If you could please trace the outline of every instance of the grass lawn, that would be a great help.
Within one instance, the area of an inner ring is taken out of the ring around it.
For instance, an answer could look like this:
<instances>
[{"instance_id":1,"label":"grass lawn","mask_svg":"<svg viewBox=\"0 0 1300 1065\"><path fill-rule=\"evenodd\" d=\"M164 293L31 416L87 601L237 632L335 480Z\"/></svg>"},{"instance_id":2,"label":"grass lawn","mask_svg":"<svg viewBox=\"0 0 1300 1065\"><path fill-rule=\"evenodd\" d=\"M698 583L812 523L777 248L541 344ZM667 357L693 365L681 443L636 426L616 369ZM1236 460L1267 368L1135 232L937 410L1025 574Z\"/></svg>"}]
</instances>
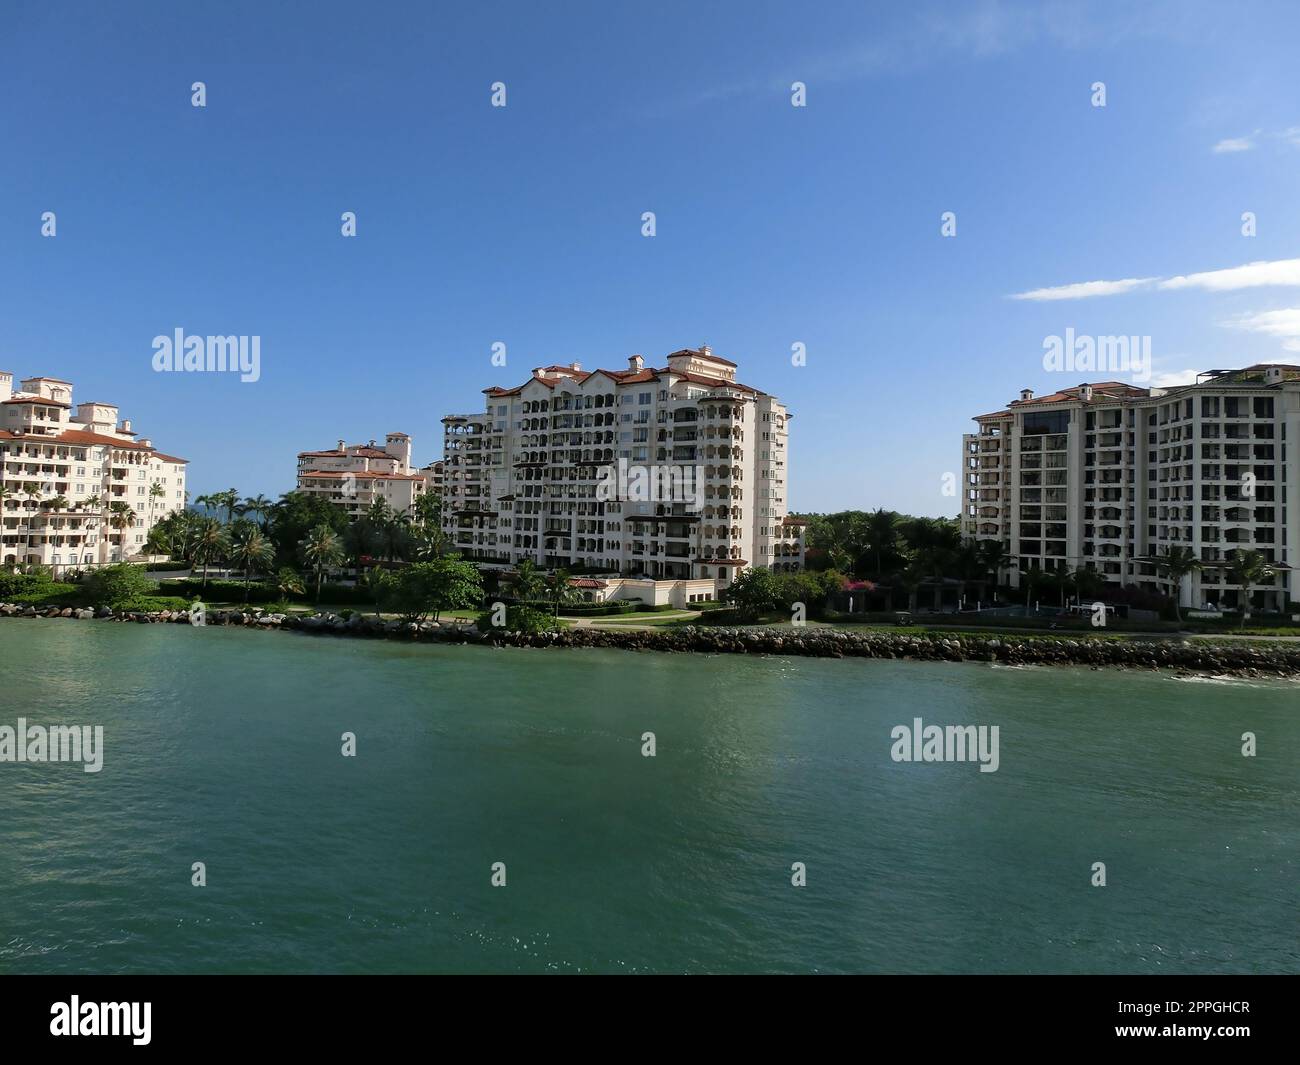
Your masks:
<instances>
[{"instance_id":1,"label":"grass lawn","mask_svg":"<svg viewBox=\"0 0 1300 1065\"><path fill-rule=\"evenodd\" d=\"M592 619L593 625L598 627L611 626L664 627L683 627L693 624L697 620L696 615L688 614L666 615L662 613L641 613L637 614Z\"/></svg>"}]
</instances>

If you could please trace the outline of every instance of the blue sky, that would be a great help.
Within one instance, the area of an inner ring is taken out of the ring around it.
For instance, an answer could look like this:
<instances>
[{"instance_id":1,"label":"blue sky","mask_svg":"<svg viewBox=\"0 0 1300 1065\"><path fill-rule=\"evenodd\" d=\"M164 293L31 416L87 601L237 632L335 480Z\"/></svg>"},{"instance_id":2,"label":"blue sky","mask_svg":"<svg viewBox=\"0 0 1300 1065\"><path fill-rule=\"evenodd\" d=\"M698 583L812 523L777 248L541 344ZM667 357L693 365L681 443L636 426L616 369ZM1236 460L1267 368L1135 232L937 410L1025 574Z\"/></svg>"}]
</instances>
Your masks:
<instances>
[{"instance_id":1,"label":"blue sky","mask_svg":"<svg viewBox=\"0 0 1300 1065\"><path fill-rule=\"evenodd\" d=\"M1156 383L1198 369L1300 359L1300 67L1293 54L1300 18L1293 4L548 4L6 3L0 13L0 369L72 379L79 399L117 400L140 434L191 461L191 490L278 494L292 487L296 452L406 430L421 462L439 457L442 415L481 409L484 386L519 384L533 366L579 360L588 369L704 343L741 364L740 379L778 395L792 408L790 504L801 511L883 506L929 515L957 512L940 490L973 415L999 408L1025 386L1041 392L1117 374L1054 375L1043 370L1043 338L1064 333L1150 335ZM152 372L152 337L174 331L261 336L261 379ZM340 236L341 212L356 211L358 236ZM791 107L790 84L807 83L807 107ZM492 82L507 84L507 107L490 107ZM641 237L641 212L656 212L657 236ZM191 107L192 82L206 82L207 107ZM57 237L40 236L44 211L56 212ZM957 214L956 237L939 235L944 211ZM495 341L507 344L508 366L490 365ZM791 344L806 344L807 366L791 366ZM1105 82L1106 107L1093 107L1091 85ZM1245 211L1256 215L1256 236L1242 236Z\"/></svg>"}]
</instances>

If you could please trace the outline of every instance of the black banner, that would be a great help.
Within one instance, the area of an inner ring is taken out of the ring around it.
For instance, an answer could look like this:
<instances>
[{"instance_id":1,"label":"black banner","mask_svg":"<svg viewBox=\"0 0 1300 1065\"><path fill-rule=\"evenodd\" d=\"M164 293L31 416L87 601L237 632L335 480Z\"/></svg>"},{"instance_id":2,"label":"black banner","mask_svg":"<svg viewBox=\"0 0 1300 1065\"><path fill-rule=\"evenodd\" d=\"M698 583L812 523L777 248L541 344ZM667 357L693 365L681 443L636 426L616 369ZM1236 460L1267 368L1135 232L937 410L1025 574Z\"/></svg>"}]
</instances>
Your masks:
<instances>
[{"instance_id":1,"label":"black banner","mask_svg":"<svg viewBox=\"0 0 1300 1065\"><path fill-rule=\"evenodd\" d=\"M760 1037L769 1050L784 1045L809 1049L838 1034L924 1049L1043 1050L1135 1045L1170 1044L1180 1052L1198 1044L1220 1054L1295 1046L1295 980L1276 977L863 977L836 992L788 980L747 980L745 988L719 989L717 998L652 978L640 980L634 995L611 987L609 1004L587 986L593 1010L588 1021L575 1008L570 988L456 982L447 977L102 977L57 976L0 980L0 1010L7 1049L101 1051L110 1043L133 1052L228 1051L280 1047L338 1052L370 1050L415 1038L460 1039L479 1026L492 1047L518 1033L536 1050L567 1030L589 1026L592 1039L623 1021L644 1040L661 1024L665 1037L702 1028L714 1039L742 1043Z\"/></svg>"}]
</instances>

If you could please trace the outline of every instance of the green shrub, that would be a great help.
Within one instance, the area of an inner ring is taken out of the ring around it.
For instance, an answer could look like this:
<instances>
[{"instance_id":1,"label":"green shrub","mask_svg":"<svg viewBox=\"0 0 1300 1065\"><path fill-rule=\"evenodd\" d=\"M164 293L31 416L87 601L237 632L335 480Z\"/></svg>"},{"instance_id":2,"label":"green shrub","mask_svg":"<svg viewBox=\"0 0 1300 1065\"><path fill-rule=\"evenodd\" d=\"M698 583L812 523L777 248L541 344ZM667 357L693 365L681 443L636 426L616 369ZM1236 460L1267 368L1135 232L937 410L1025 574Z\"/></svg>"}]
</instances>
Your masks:
<instances>
[{"instance_id":1,"label":"green shrub","mask_svg":"<svg viewBox=\"0 0 1300 1065\"><path fill-rule=\"evenodd\" d=\"M722 607L703 612L698 619L695 619L694 624L699 625L736 626L754 620L753 616L747 615L732 607Z\"/></svg>"},{"instance_id":2,"label":"green shrub","mask_svg":"<svg viewBox=\"0 0 1300 1065\"><path fill-rule=\"evenodd\" d=\"M232 602L242 604L245 600L245 584L242 580L220 579L209 579L204 589L202 578L165 579L159 586L159 591L164 594L180 596L189 600L200 599L206 602ZM261 581L251 581L247 589L247 603L262 605L278 601L283 597L275 585Z\"/></svg>"},{"instance_id":3,"label":"green shrub","mask_svg":"<svg viewBox=\"0 0 1300 1065\"><path fill-rule=\"evenodd\" d=\"M0 573L0 601L17 601L20 596L46 593L47 595L52 589L54 582L47 571L41 570L30 574L17 574L6 571Z\"/></svg>"},{"instance_id":4,"label":"green shrub","mask_svg":"<svg viewBox=\"0 0 1300 1065\"><path fill-rule=\"evenodd\" d=\"M507 607L504 626L493 625L494 611L489 611L482 614L475 621L480 632L489 632L495 629L517 632L534 633L555 631L557 627L555 619L548 613L526 606L516 605Z\"/></svg>"},{"instance_id":5,"label":"green shrub","mask_svg":"<svg viewBox=\"0 0 1300 1065\"><path fill-rule=\"evenodd\" d=\"M346 585L334 583L323 583L320 602L337 605L345 604L367 607L374 605L374 597L371 590L361 585ZM310 589L301 597L303 601L310 602L314 600L314 590Z\"/></svg>"},{"instance_id":6,"label":"green shrub","mask_svg":"<svg viewBox=\"0 0 1300 1065\"><path fill-rule=\"evenodd\" d=\"M151 595L156 591L157 585L146 576L142 569L126 562L97 569L85 577L81 585L86 600L93 606L106 606L117 609L127 602Z\"/></svg>"},{"instance_id":7,"label":"green shrub","mask_svg":"<svg viewBox=\"0 0 1300 1065\"><path fill-rule=\"evenodd\" d=\"M116 605L114 609L136 612L155 612L165 610L180 612L188 612L191 604L183 598L169 596L140 596Z\"/></svg>"},{"instance_id":8,"label":"green shrub","mask_svg":"<svg viewBox=\"0 0 1300 1065\"><path fill-rule=\"evenodd\" d=\"M83 605L85 601L83 593L76 587L61 583L51 582L43 585L37 584L32 586L32 590L8 597L8 601L25 606L29 605L40 608L53 606L64 607L73 607Z\"/></svg>"},{"instance_id":9,"label":"green shrub","mask_svg":"<svg viewBox=\"0 0 1300 1065\"><path fill-rule=\"evenodd\" d=\"M592 616L607 616L670 608L651 607L634 600L618 600L602 603L579 602L560 605L559 612L561 616L585 617ZM508 596L498 596L494 598L511 606L522 606L539 611L554 614L554 604L541 600L520 601Z\"/></svg>"},{"instance_id":10,"label":"green shrub","mask_svg":"<svg viewBox=\"0 0 1300 1065\"><path fill-rule=\"evenodd\" d=\"M169 561L144 564L140 568L153 572L167 572L182 571L191 569L193 564L189 562L181 561Z\"/></svg>"}]
</instances>

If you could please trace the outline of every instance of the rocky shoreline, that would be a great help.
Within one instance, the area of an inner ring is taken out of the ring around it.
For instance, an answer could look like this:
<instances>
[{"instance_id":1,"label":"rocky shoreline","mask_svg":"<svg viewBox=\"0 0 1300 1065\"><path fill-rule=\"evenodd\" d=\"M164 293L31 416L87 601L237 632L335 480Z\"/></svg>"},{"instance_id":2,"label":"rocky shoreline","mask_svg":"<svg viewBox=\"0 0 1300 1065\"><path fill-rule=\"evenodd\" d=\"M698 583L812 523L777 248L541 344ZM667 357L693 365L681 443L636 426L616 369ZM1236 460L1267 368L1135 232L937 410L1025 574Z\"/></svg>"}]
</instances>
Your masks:
<instances>
[{"instance_id":1,"label":"rocky shoreline","mask_svg":"<svg viewBox=\"0 0 1300 1065\"><path fill-rule=\"evenodd\" d=\"M531 634L498 630L479 632L475 625L452 622L406 623L353 613L349 618L329 613L305 616L232 609L206 611L205 626L236 626L329 635L540 648L609 648L642 651L875 658L962 662L970 661L1011 665L1064 665L1142 669L1166 669L1216 676L1300 678L1300 644L1263 649L1244 645L1159 641L1129 641L943 634L919 636L879 632L849 632L823 627L785 629L690 627L670 631L573 627L553 633ZM191 624L190 615L183 611L131 612L104 608L40 608L0 603L0 617L87 620L145 624Z\"/></svg>"}]
</instances>

